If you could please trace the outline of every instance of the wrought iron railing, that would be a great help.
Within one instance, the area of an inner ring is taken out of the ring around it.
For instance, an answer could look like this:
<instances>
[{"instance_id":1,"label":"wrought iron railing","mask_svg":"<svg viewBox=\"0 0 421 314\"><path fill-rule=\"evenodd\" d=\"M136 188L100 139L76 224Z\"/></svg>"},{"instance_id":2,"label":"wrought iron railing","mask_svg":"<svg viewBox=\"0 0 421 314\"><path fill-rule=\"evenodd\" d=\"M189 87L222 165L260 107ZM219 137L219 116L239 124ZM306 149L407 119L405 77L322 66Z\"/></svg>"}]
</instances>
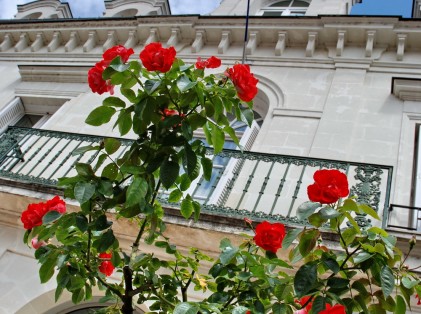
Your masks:
<instances>
[{"instance_id":1,"label":"wrought iron railing","mask_svg":"<svg viewBox=\"0 0 421 314\"><path fill-rule=\"evenodd\" d=\"M206 182L201 176L193 183L189 192L194 198L202 203L203 211L212 214L237 217L249 217L257 220L264 219L275 220L293 224L302 224L295 215L298 205L307 200L306 187L313 182L312 175L319 168L334 168L339 169L347 174L352 195L356 195L358 201L368 204L378 211L384 213L383 226L387 220L392 174L392 167L343 161L250 152L241 152L237 150L224 150L213 157L214 167L211 180ZM82 155L73 156L72 151L79 147L100 142L103 137L46 130L11 127L0 137L0 176L12 180L30 182L54 187L59 177L74 175L73 165L78 162L96 163L97 152L88 152ZM116 155L122 155L131 146L132 140L122 140L122 144ZM357 216L356 219L362 227L371 223L365 216ZM166 203L166 194L164 191L159 198ZM207 152L212 156L212 149ZM174 206L168 202L168 206Z\"/></svg>"},{"instance_id":2,"label":"wrought iron railing","mask_svg":"<svg viewBox=\"0 0 421 314\"><path fill-rule=\"evenodd\" d=\"M406 231L411 232L421 233L421 207L407 206L403 205L391 204L388 209L388 214L386 226L387 230Z\"/></svg>"}]
</instances>

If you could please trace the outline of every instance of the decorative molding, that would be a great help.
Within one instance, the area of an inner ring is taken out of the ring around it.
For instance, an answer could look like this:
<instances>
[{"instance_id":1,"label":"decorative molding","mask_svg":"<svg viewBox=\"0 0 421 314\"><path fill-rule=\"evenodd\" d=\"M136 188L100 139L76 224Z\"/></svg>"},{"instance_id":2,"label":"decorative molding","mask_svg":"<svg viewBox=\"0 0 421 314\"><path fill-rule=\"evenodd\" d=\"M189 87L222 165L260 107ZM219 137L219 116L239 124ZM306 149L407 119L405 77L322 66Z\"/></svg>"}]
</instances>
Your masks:
<instances>
[{"instance_id":1,"label":"decorative molding","mask_svg":"<svg viewBox=\"0 0 421 314\"><path fill-rule=\"evenodd\" d=\"M196 34L195 39L192 45L191 50L192 53L196 53L200 52L200 51L206 43L206 31L201 29L200 30L196 30Z\"/></svg>"},{"instance_id":2,"label":"decorative molding","mask_svg":"<svg viewBox=\"0 0 421 314\"><path fill-rule=\"evenodd\" d=\"M77 31L71 31L69 39L65 46L65 52L70 52L76 48L80 43L80 38Z\"/></svg>"},{"instance_id":3,"label":"decorative molding","mask_svg":"<svg viewBox=\"0 0 421 314\"><path fill-rule=\"evenodd\" d=\"M42 32L38 32L40 33L37 33L35 40L31 45L31 52L35 52L37 51L45 45L46 41L44 34Z\"/></svg>"},{"instance_id":4,"label":"decorative molding","mask_svg":"<svg viewBox=\"0 0 421 314\"><path fill-rule=\"evenodd\" d=\"M96 31L90 31L88 34L88 38L84 45L83 46L83 52L88 52L93 49L96 45L98 41L98 37L97 36Z\"/></svg>"},{"instance_id":5,"label":"decorative molding","mask_svg":"<svg viewBox=\"0 0 421 314\"><path fill-rule=\"evenodd\" d=\"M161 40L160 39L158 28L154 27L151 27L149 31L149 37L147 39L144 44L145 46L153 42L157 42Z\"/></svg>"},{"instance_id":6,"label":"decorative molding","mask_svg":"<svg viewBox=\"0 0 421 314\"><path fill-rule=\"evenodd\" d=\"M281 56L285 50L288 37L287 38L288 34L286 31L279 31L278 34L278 39L275 48L275 55L277 56Z\"/></svg>"},{"instance_id":7,"label":"decorative molding","mask_svg":"<svg viewBox=\"0 0 421 314\"><path fill-rule=\"evenodd\" d=\"M404 101L414 101L421 102L421 79L407 78L398 78L394 77L392 80L392 94Z\"/></svg>"},{"instance_id":8,"label":"decorative molding","mask_svg":"<svg viewBox=\"0 0 421 314\"><path fill-rule=\"evenodd\" d=\"M16 44L14 48L15 52L20 52L27 47L28 47L29 43L29 37L27 33L25 32L20 34L19 40Z\"/></svg>"},{"instance_id":9,"label":"decorative molding","mask_svg":"<svg viewBox=\"0 0 421 314\"><path fill-rule=\"evenodd\" d=\"M308 57L313 57L314 53L317 43L318 33L316 32L308 32L308 41L306 49L306 53L305 56Z\"/></svg>"},{"instance_id":10,"label":"decorative molding","mask_svg":"<svg viewBox=\"0 0 421 314\"><path fill-rule=\"evenodd\" d=\"M397 61L403 61L404 54L405 50L405 43L407 36L406 34L397 34L397 58L396 56Z\"/></svg>"},{"instance_id":11,"label":"decorative molding","mask_svg":"<svg viewBox=\"0 0 421 314\"><path fill-rule=\"evenodd\" d=\"M167 45L168 47L172 46L176 46L181 40L181 33L179 27L173 27L171 30L171 35L168 41L167 40Z\"/></svg>"},{"instance_id":12,"label":"decorative molding","mask_svg":"<svg viewBox=\"0 0 421 314\"><path fill-rule=\"evenodd\" d=\"M48 52L52 52L56 50L62 43L62 36L60 32L61 31L55 31L53 34L52 40L50 42L47 47Z\"/></svg>"},{"instance_id":13,"label":"decorative molding","mask_svg":"<svg viewBox=\"0 0 421 314\"><path fill-rule=\"evenodd\" d=\"M117 45L118 41L116 34L116 31L112 30L107 32L107 39L103 46L103 51L105 51L110 48L116 45Z\"/></svg>"},{"instance_id":14,"label":"decorative molding","mask_svg":"<svg viewBox=\"0 0 421 314\"><path fill-rule=\"evenodd\" d=\"M253 54L260 43L260 36L259 31L251 31L249 35L249 39L247 44L246 47L246 53L247 55L251 55Z\"/></svg>"},{"instance_id":15,"label":"decorative molding","mask_svg":"<svg viewBox=\"0 0 421 314\"><path fill-rule=\"evenodd\" d=\"M223 30L222 33L220 42L218 46L218 53L220 54L224 54L230 46L231 44L232 39L231 38L231 31L229 30Z\"/></svg>"},{"instance_id":16,"label":"decorative molding","mask_svg":"<svg viewBox=\"0 0 421 314\"><path fill-rule=\"evenodd\" d=\"M341 57L343 53L346 40L346 33L348 33L344 30L338 30L338 37L336 49L336 55L337 57Z\"/></svg>"},{"instance_id":17,"label":"decorative molding","mask_svg":"<svg viewBox=\"0 0 421 314\"><path fill-rule=\"evenodd\" d=\"M375 42L376 31L374 30L370 30L366 32L367 37L366 44L365 57L369 57L368 58L372 57L373 50Z\"/></svg>"},{"instance_id":18,"label":"decorative molding","mask_svg":"<svg viewBox=\"0 0 421 314\"><path fill-rule=\"evenodd\" d=\"M6 33L2 42L0 45L0 52L3 52L11 48L15 43L13 37L10 33Z\"/></svg>"},{"instance_id":19,"label":"decorative molding","mask_svg":"<svg viewBox=\"0 0 421 314\"><path fill-rule=\"evenodd\" d=\"M128 36L128 38L124 45L127 48L133 48L137 45L138 41L137 34L136 30L130 30Z\"/></svg>"},{"instance_id":20,"label":"decorative molding","mask_svg":"<svg viewBox=\"0 0 421 314\"><path fill-rule=\"evenodd\" d=\"M304 110L295 109L279 108L274 108L272 112L272 116L284 116L289 117L306 118L317 119L321 119L323 113L322 111Z\"/></svg>"}]
</instances>

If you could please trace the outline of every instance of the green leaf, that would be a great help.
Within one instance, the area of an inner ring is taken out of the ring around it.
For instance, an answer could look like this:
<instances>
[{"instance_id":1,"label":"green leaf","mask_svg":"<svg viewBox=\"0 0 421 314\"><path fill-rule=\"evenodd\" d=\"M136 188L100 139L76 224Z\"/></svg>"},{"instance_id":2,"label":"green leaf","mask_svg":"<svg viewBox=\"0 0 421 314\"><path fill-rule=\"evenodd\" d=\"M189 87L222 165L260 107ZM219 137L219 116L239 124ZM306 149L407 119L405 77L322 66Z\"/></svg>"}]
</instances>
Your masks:
<instances>
[{"instance_id":1,"label":"green leaf","mask_svg":"<svg viewBox=\"0 0 421 314\"><path fill-rule=\"evenodd\" d=\"M59 219L62 215L58 211L52 210L54 211L50 211L45 214L42 219L43 224L49 224Z\"/></svg>"},{"instance_id":2,"label":"green leaf","mask_svg":"<svg viewBox=\"0 0 421 314\"><path fill-rule=\"evenodd\" d=\"M358 207L361 211L374 218L375 219L380 220L380 218L375 210L369 206L365 204L359 204Z\"/></svg>"},{"instance_id":3,"label":"green leaf","mask_svg":"<svg viewBox=\"0 0 421 314\"><path fill-rule=\"evenodd\" d=\"M320 235L320 234L319 230L315 229L310 229L302 232L300 236L299 244L298 245L300 253L303 257L306 257L314 248Z\"/></svg>"},{"instance_id":4,"label":"green leaf","mask_svg":"<svg viewBox=\"0 0 421 314\"><path fill-rule=\"evenodd\" d=\"M182 93L190 89L196 85L197 83L196 81L192 82L186 75L181 75L177 80L176 85L177 83L177 86Z\"/></svg>"},{"instance_id":5,"label":"green leaf","mask_svg":"<svg viewBox=\"0 0 421 314\"><path fill-rule=\"evenodd\" d=\"M396 297L396 305L395 309L394 314L405 314L406 312L406 304L404 298L400 295L398 294Z\"/></svg>"},{"instance_id":6,"label":"green leaf","mask_svg":"<svg viewBox=\"0 0 421 314\"><path fill-rule=\"evenodd\" d=\"M98 146L94 146L90 145L88 146L80 147L72 151L72 156L79 155L79 154L83 154L88 151L97 151L101 148Z\"/></svg>"},{"instance_id":7,"label":"green leaf","mask_svg":"<svg viewBox=\"0 0 421 314\"><path fill-rule=\"evenodd\" d=\"M403 277L401 281L404 286L408 289L410 289L414 287L421 282L418 280L413 279L415 280L413 280L406 276L404 277Z\"/></svg>"},{"instance_id":8,"label":"green leaf","mask_svg":"<svg viewBox=\"0 0 421 314\"><path fill-rule=\"evenodd\" d=\"M127 110L123 110L125 111L121 111L115 124L116 125L118 125L118 128L121 135L125 135L131 130L132 126L132 120L131 111Z\"/></svg>"},{"instance_id":9,"label":"green leaf","mask_svg":"<svg viewBox=\"0 0 421 314\"><path fill-rule=\"evenodd\" d=\"M116 107L125 108L126 106L125 102L119 98L111 96L106 98L103 101L103 106Z\"/></svg>"},{"instance_id":10,"label":"green leaf","mask_svg":"<svg viewBox=\"0 0 421 314\"><path fill-rule=\"evenodd\" d=\"M105 106L101 106L96 108L88 115L88 116L85 121L85 123L86 123L93 126L99 126L103 124L108 123L113 115L114 115L116 111L114 108Z\"/></svg>"},{"instance_id":11,"label":"green leaf","mask_svg":"<svg viewBox=\"0 0 421 314\"><path fill-rule=\"evenodd\" d=\"M172 191L169 196L168 199L169 202L175 203L179 202L179 201L183 195L183 193L178 189L176 189Z\"/></svg>"},{"instance_id":12,"label":"green leaf","mask_svg":"<svg viewBox=\"0 0 421 314\"><path fill-rule=\"evenodd\" d=\"M246 307L242 306L236 306L232 311L231 313L234 314L244 314L248 312L246 311L250 310Z\"/></svg>"},{"instance_id":13,"label":"green leaf","mask_svg":"<svg viewBox=\"0 0 421 314\"><path fill-rule=\"evenodd\" d=\"M304 220L309 217L309 216L315 212L315 210L321 206L320 203L316 203L308 201L306 202L305 202L298 207L296 215L299 220Z\"/></svg>"},{"instance_id":14,"label":"green leaf","mask_svg":"<svg viewBox=\"0 0 421 314\"><path fill-rule=\"evenodd\" d=\"M75 167L77 172L80 176L88 177L92 177L96 175L94 173L92 169L92 168L89 164L83 163L77 163ZM76 180L75 183L80 181L80 179L78 180Z\"/></svg>"},{"instance_id":15,"label":"green leaf","mask_svg":"<svg viewBox=\"0 0 421 314\"><path fill-rule=\"evenodd\" d=\"M346 242L342 244L345 246L349 246L348 245L353 242L357 234L357 230L354 229L356 228L350 227L342 232L342 236L341 241L342 243L342 239Z\"/></svg>"},{"instance_id":16,"label":"green leaf","mask_svg":"<svg viewBox=\"0 0 421 314\"><path fill-rule=\"evenodd\" d=\"M91 228L95 231L101 231L109 228L112 224L112 222L110 221L108 221L107 216L104 214L100 216L93 222L93 228Z\"/></svg>"},{"instance_id":17,"label":"green leaf","mask_svg":"<svg viewBox=\"0 0 421 314\"><path fill-rule=\"evenodd\" d=\"M276 303L272 305L272 310L273 314L284 314L291 313L287 310L289 310L288 306L286 304L282 303Z\"/></svg>"},{"instance_id":18,"label":"green leaf","mask_svg":"<svg viewBox=\"0 0 421 314\"><path fill-rule=\"evenodd\" d=\"M383 266L380 273L381 279L381 286L384 294L386 298L387 297L392 293L395 285L395 278L391 269L386 265L384 266Z\"/></svg>"},{"instance_id":19,"label":"green leaf","mask_svg":"<svg viewBox=\"0 0 421 314\"><path fill-rule=\"evenodd\" d=\"M111 163L104 167L104 168L101 174L102 177L107 178L112 181L115 180L118 174L118 167L115 163Z\"/></svg>"},{"instance_id":20,"label":"green leaf","mask_svg":"<svg viewBox=\"0 0 421 314\"><path fill-rule=\"evenodd\" d=\"M39 270L39 274L41 282L41 283L45 283L49 281L54 274L54 268L56 264L57 255L55 254L51 254L48 258L41 266Z\"/></svg>"},{"instance_id":21,"label":"green leaf","mask_svg":"<svg viewBox=\"0 0 421 314\"><path fill-rule=\"evenodd\" d=\"M168 189L173 185L179 174L179 164L176 162L169 160L167 160L162 163L160 171L160 179L163 186L167 189Z\"/></svg>"},{"instance_id":22,"label":"green leaf","mask_svg":"<svg viewBox=\"0 0 421 314\"><path fill-rule=\"evenodd\" d=\"M191 218L189 217L194 213L194 209L191 196L189 195L187 195L185 199L182 200L180 208L181 213L185 219Z\"/></svg>"},{"instance_id":23,"label":"green leaf","mask_svg":"<svg viewBox=\"0 0 421 314\"><path fill-rule=\"evenodd\" d=\"M225 126L223 130L228 134L234 143L238 146L240 145L239 140L236 134L234 129L233 128L229 126Z\"/></svg>"},{"instance_id":24,"label":"green leaf","mask_svg":"<svg viewBox=\"0 0 421 314\"><path fill-rule=\"evenodd\" d=\"M76 183L76 184L74 188L74 195L77 201L81 204L82 204L88 201L95 193L95 185L92 184L88 182L84 182L83 181Z\"/></svg>"},{"instance_id":25,"label":"green leaf","mask_svg":"<svg viewBox=\"0 0 421 314\"><path fill-rule=\"evenodd\" d=\"M77 215L75 219L76 223L76 225L81 232L83 232L87 231L88 227L88 220L85 216L81 215Z\"/></svg>"},{"instance_id":26,"label":"green leaf","mask_svg":"<svg viewBox=\"0 0 421 314\"><path fill-rule=\"evenodd\" d=\"M320 210L320 214L322 218L326 219L330 219L335 218L341 215L336 209L329 207L324 207Z\"/></svg>"},{"instance_id":27,"label":"green leaf","mask_svg":"<svg viewBox=\"0 0 421 314\"><path fill-rule=\"evenodd\" d=\"M161 85L161 80L146 80L144 84L144 88L147 94L150 95Z\"/></svg>"},{"instance_id":28,"label":"green leaf","mask_svg":"<svg viewBox=\"0 0 421 314\"><path fill-rule=\"evenodd\" d=\"M300 267L297 272L294 278L294 287L298 298L300 298L304 296L312 289L315 284L317 280L317 264L313 263L311 264L306 264Z\"/></svg>"},{"instance_id":29,"label":"green leaf","mask_svg":"<svg viewBox=\"0 0 421 314\"><path fill-rule=\"evenodd\" d=\"M189 144L185 144L184 149L185 154L184 155L184 167L187 173L191 180L195 180L194 176L197 163L197 157L196 155Z\"/></svg>"},{"instance_id":30,"label":"green leaf","mask_svg":"<svg viewBox=\"0 0 421 314\"><path fill-rule=\"evenodd\" d=\"M75 304L79 303L83 300L84 294L85 296L84 290L82 287L81 289L75 290L73 291L72 296L72 302Z\"/></svg>"},{"instance_id":31,"label":"green leaf","mask_svg":"<svg viewBox=\"0 0 421 314\"><path fill-rule=\"evenodd\" d=\"M225 136L223 131L221 130L219 126L212 124L211 123L212 127L212 135L211 133L212 139L212 146L213 144L215 154L216 154L222 151L224 144L225 140Z\"/></svg>"},{"instance_id":32,"label":"green leaf","mask_svg":"<svg viewBox=\"0 0 421 314\"><path fill-rule=\"evenodd\" d=\"M234 257L238 251L239 250L238 247L234 247L231 243L230 240L225 238L221 241L220 246L221 251L222 251L219 257L222 264L225 265L229 264L230 262Z\"/></svg>"},{"instance_id":33,"label":"green leaf","mask_svg":"<svg viewBox=\"0 0 421 314\"><path fill-rule=\"evenodd\" d=\"M98 184L98 192L106 196L112 196L113 194L113 186L112 182L104 180L100 180Z\"/></svg>"},{"instance_id":34,"label":"green leaf","mask_svg":"<svg viewBox=\"0 0 421 314\"><path fill-rule=\"evenodd\" d=\"M136 101L136 95L134 91L132 89L128 88L120 88L121 92L130 102L135 103Z\"/></svg>"},{"instance_id":35,"label":"green leaf","mask_svg":"<svg viewBox=\"0 0 421 314\"><path fill-rule=\"evenodd\" d=\"M355 264L359 264L369 259L374 255L364 251L359 253L353 258Z\"/></svg>"},{"instance_id":36,"label":"green leaf","mask_svg":"<svg viewBox=\"0 0 421 314\"><path fill-rule=\"evenodd\" d=\"M213 167L213 165L212 160L206 157L202 157L201 159L201 163L203 170L203 176L205 179L205 180L209 181L211 178Z\"/></svg>"},{"instance_id":37,"label":"green leaf","mask_svg":"<svg viewBox=\"0 0 421 314\"><path fill-rule=\"evenodd\" d=\"M321 227L327 220L323 218L322 217L319 211L315 213L311 214L308 218L309 223L317 228Z\"/></svg>"},{"instance_id":38,"label":"green leaf","mask_svg":"<svg viewBox=\"0 0 421 314\"><path fill-rule=\"evenodd\" d=\"M126 193L126 201L125 205L126 207L130 207L140 203L145 197L147 193L148 189L148 183L143 177L135 176L132 182L129 186Z\"/></svg>"},{"instance_id":39,"label":"green leaf","mask_svg":"<svg viewBox=\"0 0 421 314\"><path fill-rule=\"evenodd\" d=\"M326 259L322 259L322 263L335 274L339 272L340 268L340 267L337 261L333 258L330 258L330 257Z\"/></svg>"},{"instance_id":40,"label":"green leaf","mask_svg":"<svg viewBox=\"0 0 421 314\"><path fill-rule=\"evenodd\" d=\"M114 138L108 138L104 139L104 147L106 152L110 155L114 153L119 149L121 145L120 141Z\"/></svg>"},{"instance_id":41,"label":"green leaf","mask_svg":"<svg viewBox=\"0 0 421 314\"><path fill-rule=\"evenodd\" d=\"M93 242L93 246L97 249L98 252L106 252L113 244L115 240L116 240L112 230L110 229L109 228L106 232L101 235L98 239Z\"/></svg>"},{"instance_id":42,"label":"green leaf","mask_svg":"<svg viewBox=\"0 0 421 314\"><path fill-rule=\"evenodd\" d=\"M246 109L241 111L241 120L245 123L246 123L250 128L254 119L254 114L252 110L250 109Z\"/></svg>"},{"instance_id":43,"label":"green leaf","mask_svg":"<svg viewBox=\"0 0 421 314\"><path fill-rule=\"evenodd\" d=\"M174 309L173 314L195 314L199 312L199 308L197 304L193 304L186 302L180 302L182 303L178 303Z\"/></svg>"},{"instance_id":44,"label":"green leaf","mask_svg":"<svg viewBox=\"0 0 421 314\"><path fill-rule=\"evenodd\" d=\"M284 249L288 249L291 244L292 244L294 240L296 240L298 236L303 230L301 229L290 229L287 233L283 240L282 245L282 246Z\"/></svg>"},{"instance_id":45,"label":"green leaf","mask_svg":"<svg viewBox=\"0 0 421 314\"><path fill-rule=\"evenodd\" d=\"M130 68L130 64L126 64L122 63L122 61L120 57L117 57L113 59L109 66L110 67L116 71L121 72L123 72Z\"/></svg>"},{"instance_id":46,"label":"green leaf","mask_svg":"<svg viewBox=\"0 0 421 314\"><path fill-rule=\"evenodd\" d=\"M361 231L358 224L354 219L349 212L344 212L344 215L352 225L354 227L358 234L362 233L361 232Z\"/></svg>"},{"instance_id":47,"label":"green leaf","mask_svg":"<svg viewBox=\"0 0 421 314\"><path fill-rule=\"evenodd\" d=\"M193 201L194 213L194 220L196 223L199 219L201 210L201 204L197 201Z\"/></svg>"}]
</instances>

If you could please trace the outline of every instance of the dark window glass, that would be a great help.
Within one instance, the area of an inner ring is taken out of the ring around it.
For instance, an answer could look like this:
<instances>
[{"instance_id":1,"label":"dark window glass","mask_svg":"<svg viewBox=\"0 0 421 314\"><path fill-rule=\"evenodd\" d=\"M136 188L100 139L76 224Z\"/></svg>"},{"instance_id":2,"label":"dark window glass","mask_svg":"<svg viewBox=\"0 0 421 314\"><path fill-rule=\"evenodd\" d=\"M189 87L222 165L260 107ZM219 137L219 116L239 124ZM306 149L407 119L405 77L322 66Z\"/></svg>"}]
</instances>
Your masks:
<instances>
[{"instance_id":1,"label":"dark window glass","mask_svg":"<svg viewBox=\"0 0 421 314\"><path fill-rule=\"evenodd\" d=\"M17 126L22 127L26 127L30 128L34 126L43 116L42 115L38 115L26 114L14 125Z\"/></svg>"}]
</instances>

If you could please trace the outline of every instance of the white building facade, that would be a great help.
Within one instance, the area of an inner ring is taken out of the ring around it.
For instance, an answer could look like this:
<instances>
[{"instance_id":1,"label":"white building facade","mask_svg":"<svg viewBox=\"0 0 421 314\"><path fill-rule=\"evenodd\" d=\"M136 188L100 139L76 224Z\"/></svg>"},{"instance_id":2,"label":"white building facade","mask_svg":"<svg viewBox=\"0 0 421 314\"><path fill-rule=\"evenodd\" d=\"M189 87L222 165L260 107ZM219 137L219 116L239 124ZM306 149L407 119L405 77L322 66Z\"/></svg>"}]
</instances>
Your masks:
<instances>
[{"instance_id":1,"label":"white building facade","mask_svg":"<svg viewBox=\"0 0 421 314\"><path fill-rule=\"evenodd\" d=\"M421 150L419 130L421 123L421 20L392 17L361 17L348 15L356 0L250 0L247 39L245 43L247 0L223 0L218 8L208 16L185 15L173 17L167 0L122 0L106 1L103 18L74 19L68 4L55 0L41 0L18 6L16 19L0 21L0 118L0 130L7 133L7 127L17 123L47 130L115 137L112 126L96 128L83 124L87 114L101 102L102 97L92 93L87 84L87 70L102 57L103 51L118 44L134 48L134 59L146 44L157 41L176 48L178 57L193 64L198 57L206 58L215 55L227 66L245 60L259 80L255 109L260 121L247 143L247 149L275 159L277 163L257 165L251 158L241 163L226 164L221 178L206 199L215 201L212 205L254 212L257 207L264 219L276 214L293 221L295 206L306 199L305 189L296 190L312 181L311 174L295 168L299 179L285 185L286 196L280 193L280 178L290 166L278 161L281 155L345 162L344 170L353 179L357 162L387 166L382 174L362 174L371 187L376 186L378 177L384 183L375 191L381 194L377 210L386 221L371 223L392 228L404 243L417 229L418 215L406 207L421 207ZM54 304L54 283L40 286L33 251L21 245L23 232L19 216L29 203L44 199L56 191L50 187L26 182L17 175L6 176L19 165L2 168L0 192L0 313L68 313L76 308L66 299ZM186 246L198 244L187 243L186 238L207 238L202 247L210 252L218 251L218 236L236 232L236 217L228 215L226 223L218 224L209 212L207 221L194 228L187 228L175 217L169 229L175 237L182 231L178 241ZM127 248L130 243L130 230L123 225L119 232ZM255 179L246 187L238 185L251 177ZM248 139L249 130L242 130L241 135ZM389 212L390 203L404 207L395 207ZM279 204L289 202L285 209ZM292 196L296 204L290 206Z\"/></svg>"}]
</instances>

